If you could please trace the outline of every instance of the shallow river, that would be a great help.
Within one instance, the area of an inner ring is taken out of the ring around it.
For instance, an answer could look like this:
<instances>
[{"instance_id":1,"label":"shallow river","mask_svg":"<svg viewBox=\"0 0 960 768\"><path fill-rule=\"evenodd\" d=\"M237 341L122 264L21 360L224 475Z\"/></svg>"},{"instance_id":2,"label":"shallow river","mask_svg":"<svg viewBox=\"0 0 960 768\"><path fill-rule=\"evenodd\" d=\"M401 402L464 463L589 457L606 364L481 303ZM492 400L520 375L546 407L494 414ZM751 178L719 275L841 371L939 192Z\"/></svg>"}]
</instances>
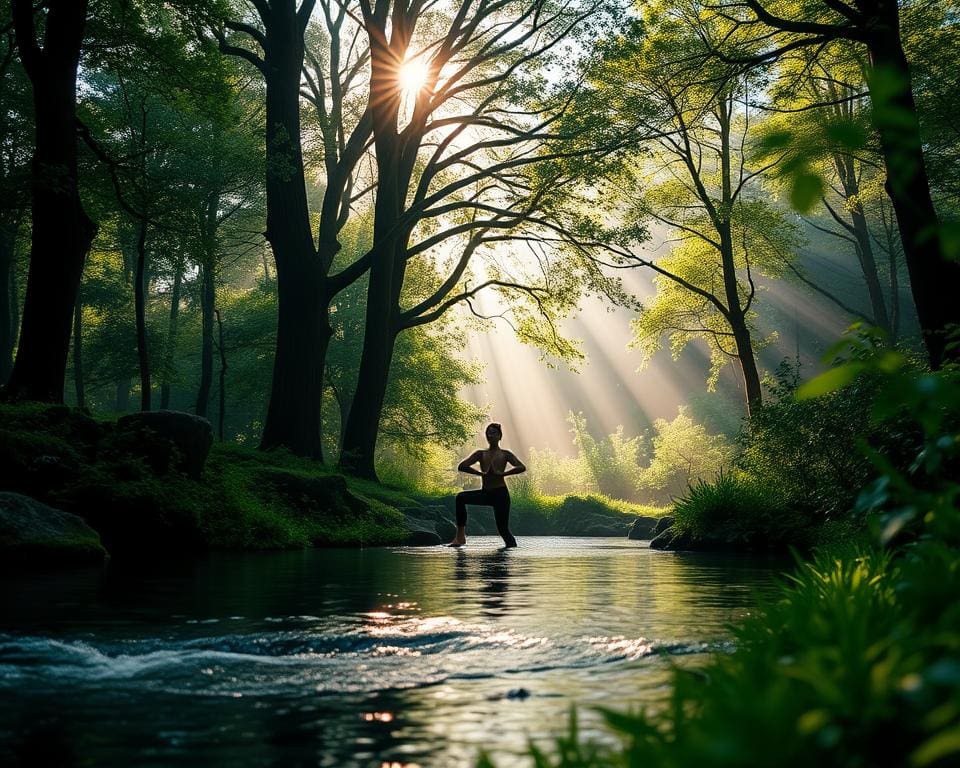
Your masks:
<instances>
[{"instance_id":1,"label":"shallow river","mask_svg":"<svg viewBox=\"0 0 960 768\"><path fill-rule=\"evenodd\" d=\"M470 766L485 748L501 767L530 764L521 757L531 736L543 745L565 731L570 706L577 703L583 732L590 738L607 738L592 707L656 706L667 694L671 666L697 663L730 647L728 625L742 619L784 565L742 558L662 553L623 539L523 538L519 550L498 551L499 539L475 536L467 549L411 548L212 555L196 563L86 571L0 581L0 765L57 765Z\"/></svg>"}]
</instances>

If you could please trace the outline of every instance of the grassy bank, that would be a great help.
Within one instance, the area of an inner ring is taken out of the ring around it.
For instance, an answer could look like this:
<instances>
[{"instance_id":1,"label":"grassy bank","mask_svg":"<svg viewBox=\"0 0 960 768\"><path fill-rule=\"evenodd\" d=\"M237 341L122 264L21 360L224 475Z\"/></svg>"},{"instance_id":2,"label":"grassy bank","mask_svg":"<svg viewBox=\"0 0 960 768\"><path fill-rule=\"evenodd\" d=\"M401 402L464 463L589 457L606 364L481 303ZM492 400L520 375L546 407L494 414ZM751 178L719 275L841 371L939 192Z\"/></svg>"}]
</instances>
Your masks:
<instances>
[{"instance_id":1,"label":"grassy bank","mask_svg":"<svg viewBox=\"0 0 960 768\"><path fill-rule=\"evenodd\" d=\"M109 549L166 549L229 548L262 549L397 543L410 533L403 516L395 507L369 496L320 464L279 451L266 453L230 444L214 444L200 479L194 479L168 466L159 467L142 445L129 445L129 437L118 432L112 420L95 420L74 409L31 405L0 405L0 487L36 498L50 506L80 515L99 531Z\"/></svg>"},{"instance_id":2,"label":"grassy bank","mask_svg":"<svg viewBox=\"0 0 960 768\"><path fill-rule=\"evenodd\" d=\"M75 409L29 404L0 407L0 489L27 495L53 507L80 515L99 532L110 552L156 550L174 554L201 549L284 549L314 546L372 546L403 543L414 529L433 530L437 521L452 521L455 490L425 494L412 487L392 487L340 475L325 465L281 451L263 452L229 443L214 443L199 479L177 470L176 457L156 448L150 435L124 433L113 420L92 418ZM642 507L601 497L534 497L517 496L511 522L517 534L621 535L638 514L662 514L663 509ZM491 515L473 510L470 525L473 533L495 532Z\"/></svg>"}]
</instances>

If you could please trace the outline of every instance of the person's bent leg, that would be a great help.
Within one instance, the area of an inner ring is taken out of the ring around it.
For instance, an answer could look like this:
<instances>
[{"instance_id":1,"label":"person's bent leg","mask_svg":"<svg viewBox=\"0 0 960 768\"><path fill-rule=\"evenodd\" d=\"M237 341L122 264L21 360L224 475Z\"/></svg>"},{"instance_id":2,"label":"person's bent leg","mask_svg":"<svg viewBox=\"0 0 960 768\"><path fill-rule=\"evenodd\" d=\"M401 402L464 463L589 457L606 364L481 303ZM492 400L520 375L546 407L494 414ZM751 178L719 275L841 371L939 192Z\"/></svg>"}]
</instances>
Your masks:
<instances>
[{"instance_id":1,"label":"person's bent leg","mask_svg":"<svg viewBox=\"0 0 960 768\"><path fill-rule=\"evenodd\" d=\"M465 534L467 519L466 505L469 503L482 503L483 492L478 490L472 491L463 491L457 494L455 498L456 521L457 529L454 539L449 546L457 547L465 545L466 541Z\"/></svg>"},{"instance_id":2,"label":"person's bent leg","mask_svg":"<svg viewBox=\"0 0 960 768\"><path fill-rule=\"evenodd\" d=\"M499 534L508 548L517 547L517 541L509 529L509 516L511 499L508 492L505 489L502 494L498 493L497 497L494 501L494 510L496 526Z\"/></svg>"}]
</instances>

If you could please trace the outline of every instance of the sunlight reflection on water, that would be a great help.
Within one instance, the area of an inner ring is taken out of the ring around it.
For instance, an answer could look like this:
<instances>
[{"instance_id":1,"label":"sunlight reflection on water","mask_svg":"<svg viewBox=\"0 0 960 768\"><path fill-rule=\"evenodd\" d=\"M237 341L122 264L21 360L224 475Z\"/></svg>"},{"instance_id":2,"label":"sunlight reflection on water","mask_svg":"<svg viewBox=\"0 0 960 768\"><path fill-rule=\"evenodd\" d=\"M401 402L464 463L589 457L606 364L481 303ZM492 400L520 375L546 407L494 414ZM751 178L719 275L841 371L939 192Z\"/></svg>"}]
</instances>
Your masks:
<instances>
[{"instance_id":1,"label":"sunlight reflection on water","mask_svg":"<svg viewBox=\"0 0 960 768\"><path fill-rule=\"evenodd\" d=\"M46 576L3 593L0 610L0 763L8 763L7 751L32 740L39 722L54 730L80 762L277 765L470 765L481 747L491 751L500 766L519 765L530 736L541 741L563 731L571 703L581 704L583 732L607 739L591 706L652 706L664 700L672 666L701 663L705 652L729 650L729 626L754 605L754 590L767 588L779 565L732 557L684 556L653 552L641 544L618 539L528 538L518 550L500 551L494 538L476 537L465 550L395 548L212 556L200 562L133 571Z\"/></svg>"}]
</instances>

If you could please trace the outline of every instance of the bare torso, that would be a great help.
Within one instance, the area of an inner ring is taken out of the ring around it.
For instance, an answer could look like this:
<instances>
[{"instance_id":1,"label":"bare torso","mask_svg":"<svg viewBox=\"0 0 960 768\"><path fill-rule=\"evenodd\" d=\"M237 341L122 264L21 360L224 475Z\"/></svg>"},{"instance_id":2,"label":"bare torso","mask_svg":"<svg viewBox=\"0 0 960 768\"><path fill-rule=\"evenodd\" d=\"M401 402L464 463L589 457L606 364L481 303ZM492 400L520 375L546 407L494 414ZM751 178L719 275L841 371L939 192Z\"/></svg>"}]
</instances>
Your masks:
<instances>
[{"instance_id":1,"label":"bare torso","mask_svg":"<svg viewBox=\"0 0 960 768\"><path fill-rule=\"evenodd\" d=\"M478 451L479 457L480 470L483 474L482 481L482 489L489 490L507 487L502 473L506 470L509 452L499 448ZM488 474L492 468L494 474Z\"/></svg>"}]
</instances>

